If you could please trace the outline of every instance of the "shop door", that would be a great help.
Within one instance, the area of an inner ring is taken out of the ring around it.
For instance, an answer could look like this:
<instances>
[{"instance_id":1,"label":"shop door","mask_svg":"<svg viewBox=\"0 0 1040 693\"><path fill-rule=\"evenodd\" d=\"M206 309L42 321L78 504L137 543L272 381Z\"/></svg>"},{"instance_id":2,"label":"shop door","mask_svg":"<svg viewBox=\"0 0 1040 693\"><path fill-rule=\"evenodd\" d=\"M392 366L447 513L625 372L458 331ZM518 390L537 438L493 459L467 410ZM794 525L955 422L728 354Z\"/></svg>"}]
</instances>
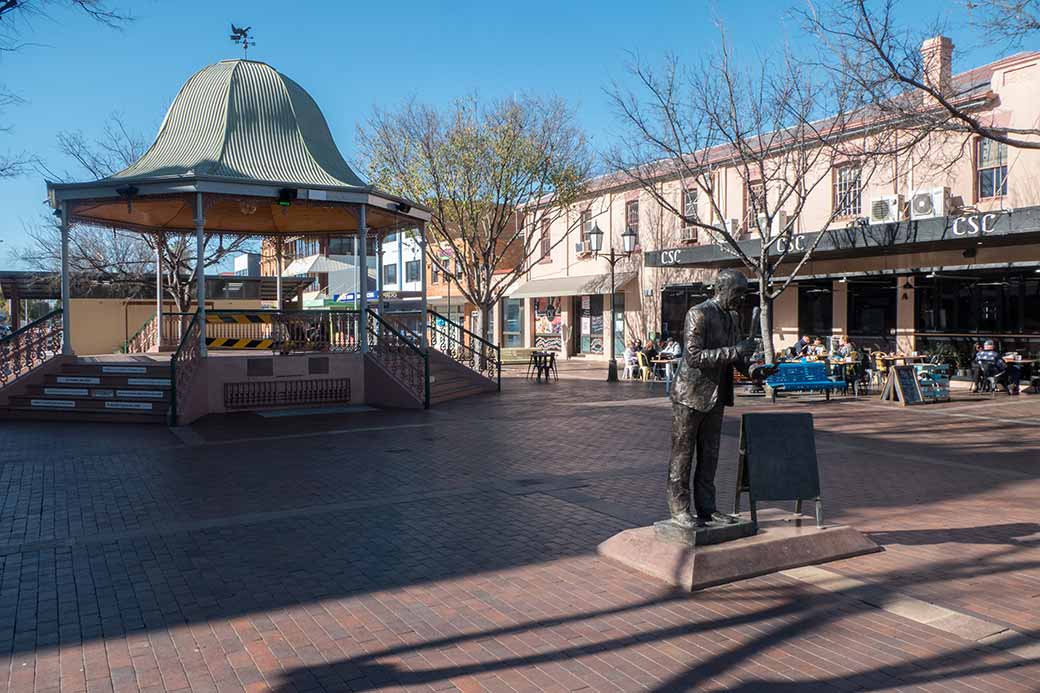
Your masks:
<instances>
[{"instance_id":1,"label":"shop door","mask_svg":"<svg viewBox=\"0 0 1040 693\"><path fill-rule=\"evenodd\" d=\"M603 295L586 295L577 297L578 310L577 341L576 353L589 354L603 354Z\"/></svg>"}]
</instances>

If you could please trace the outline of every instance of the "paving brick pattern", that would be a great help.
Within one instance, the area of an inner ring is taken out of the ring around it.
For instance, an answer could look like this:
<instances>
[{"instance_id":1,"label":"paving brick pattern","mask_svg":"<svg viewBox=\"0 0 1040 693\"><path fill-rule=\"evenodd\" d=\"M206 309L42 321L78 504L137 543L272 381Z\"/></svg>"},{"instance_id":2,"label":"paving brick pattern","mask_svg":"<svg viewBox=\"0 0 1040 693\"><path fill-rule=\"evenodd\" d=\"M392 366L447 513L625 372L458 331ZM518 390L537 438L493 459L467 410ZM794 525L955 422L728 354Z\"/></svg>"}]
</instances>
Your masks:
<instances>
[{"instance_id":1,"label":"paving brick pattern","mask_svg":"<svg viewBox=\"0 0 1040 693\"><path fill-rule=\"evenodd\" d=\"M427 412L354 414L270 419L244 415L200 422L186 436L158 427L0 422L0 691L230 690L329 691L412 690L724 690L781 692L810 690L1037 691L1040 663L998 648L871 606L859 590L882 590L908 595L1006 626L1011 645L1040 641L1040 433L1025 423L1040 414L1040 399L982 399L904 411L870 402L787 400L778 409L810 410L815 416L828 519L856 524L887 551L825 566L863 581L854 589L829 590L783 575L766 576L686 596L596 557L595 545L618 531L662 516L669 404L641 386L565 378L546 387L508 379L505 394L455 402ZM768 405L745 399L728 419L718 482L724 504L731 503L738 412Z\"/></svg>"}]
</instances>

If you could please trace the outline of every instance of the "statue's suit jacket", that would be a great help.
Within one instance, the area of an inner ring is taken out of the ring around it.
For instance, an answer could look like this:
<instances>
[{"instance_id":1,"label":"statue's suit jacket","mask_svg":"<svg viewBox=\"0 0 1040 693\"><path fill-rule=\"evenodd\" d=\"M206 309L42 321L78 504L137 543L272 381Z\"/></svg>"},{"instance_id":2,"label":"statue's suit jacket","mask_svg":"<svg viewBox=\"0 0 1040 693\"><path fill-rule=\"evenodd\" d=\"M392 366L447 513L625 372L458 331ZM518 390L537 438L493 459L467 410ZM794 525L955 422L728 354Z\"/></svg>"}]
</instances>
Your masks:
<instances>
[{"instance_id":1,"label":"statue's suit jacket","mask_svg":"<svg viewBox=\"0 0 1040 693\"><path fill-rule=\"evenodd\" d=\"M741 360L735 345L738 340L738 320L735 313L723 309L715 299L709 299L689 309L686 316L684 329L685 349L672 388L671 396L673 403L681 404L701 412L710 412L722 397L725 405L733 405L733 369Z\"/></svg>"}]
</instances>

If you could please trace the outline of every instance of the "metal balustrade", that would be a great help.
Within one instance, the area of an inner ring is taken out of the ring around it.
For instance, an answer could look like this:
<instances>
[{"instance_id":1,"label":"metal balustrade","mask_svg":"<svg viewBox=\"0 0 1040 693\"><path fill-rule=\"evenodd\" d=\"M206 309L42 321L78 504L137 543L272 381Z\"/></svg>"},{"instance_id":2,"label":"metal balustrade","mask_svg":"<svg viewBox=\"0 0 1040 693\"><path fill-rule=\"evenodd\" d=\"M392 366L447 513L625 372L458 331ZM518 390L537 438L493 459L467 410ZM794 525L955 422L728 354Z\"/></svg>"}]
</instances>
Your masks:
<instances>
[{"instance_id":1,"label":"metal balustrade","mask_svg":"<svg viewBox=\"0 0 1040 693\"><path fill-rule=\"evenodd\" d=\"M62 352L63 341L62 324L62 309L57 309L16 331L10 335L0 339L0 388L42 365Z\"/></svg>"},{"instance_id":2,"label":"metal balustrade","mask_svg":"<svg viewBox=\"0 0 1040 693\"><path fill-rule=\"evenodd\" d=\"M501 348L433 310L428 310L427 332L427 345L449 357L457 363L461 364L496 383L497 389L501 391Z\"/></svg>"}]
</instances>

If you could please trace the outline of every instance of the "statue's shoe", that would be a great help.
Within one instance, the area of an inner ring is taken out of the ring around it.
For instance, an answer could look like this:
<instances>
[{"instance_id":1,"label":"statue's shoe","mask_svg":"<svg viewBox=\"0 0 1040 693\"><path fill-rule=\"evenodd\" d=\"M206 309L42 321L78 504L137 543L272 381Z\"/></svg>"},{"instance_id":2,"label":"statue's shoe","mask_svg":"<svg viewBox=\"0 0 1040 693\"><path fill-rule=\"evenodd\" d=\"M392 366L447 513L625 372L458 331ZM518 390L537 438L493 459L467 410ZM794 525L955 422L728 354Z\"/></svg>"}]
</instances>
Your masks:
<instances>
[{"instance_id":1,"label":"statue's shoe","mask_svg":"<svg viewBox=\"0 0 1040 693\"><path fill-rule=\"evenodd\" d=\"M716 511L711 514L709 518L704 518L700 520L703 522L712 522L724 524L734 524L739 522L739 518L733 515L729 515Z\"/></svg>"},{"instance_id":2,"label":"statue's shoe","mask_svg":"<svg viewBox=\"0 0 1040 693\"><path fill-rule=\"evenodd\" d=\"M686 529L691 529L704 526L704 522L696 518L688 512L682 512L672 516L671 521L677 526Z\"/></svg>"}]
</instances>

